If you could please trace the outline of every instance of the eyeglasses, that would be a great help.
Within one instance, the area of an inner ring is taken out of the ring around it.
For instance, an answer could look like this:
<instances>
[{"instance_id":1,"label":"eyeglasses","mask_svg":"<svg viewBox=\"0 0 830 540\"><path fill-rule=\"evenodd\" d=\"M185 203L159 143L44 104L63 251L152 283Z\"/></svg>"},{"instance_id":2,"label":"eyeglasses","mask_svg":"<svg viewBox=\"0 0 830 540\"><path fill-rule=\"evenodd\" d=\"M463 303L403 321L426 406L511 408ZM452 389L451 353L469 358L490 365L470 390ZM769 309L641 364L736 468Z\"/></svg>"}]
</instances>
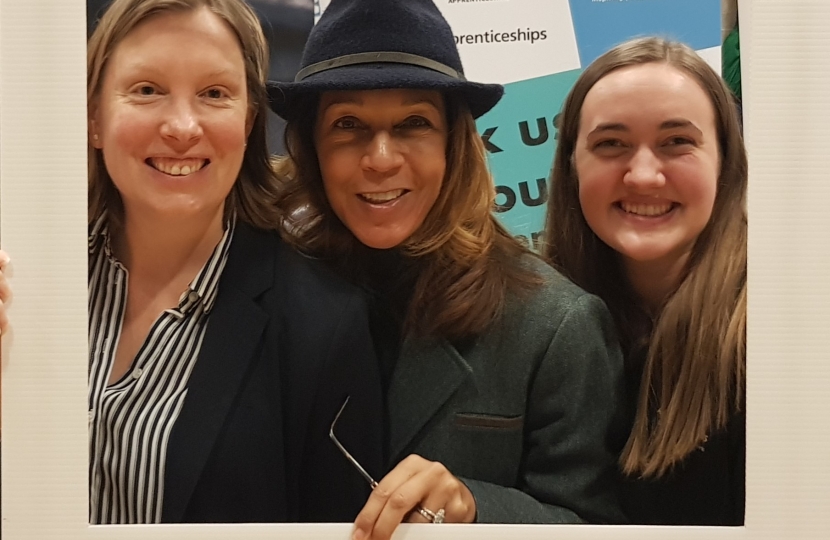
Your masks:
<instances>
[{"instance_id":1,"label":"eyeglasses","mask_svg":"<svg viewBox=\"0 0 830 540\"><path fill-rule=\"evenodd\" d=\"M373 479L364 468L345 448L336 437L334 433L334 428L349 401L350 396L348 396L335 417L331 425L329 435L330 438L341 452L366 480L370 485L373 490L378 486L378 482ZM443 508L436 513L432 512L417 504L411 511L417 512L433 523L444 523L445 512Z\"/></svg>"},{"instance_id":2,"label":"eyeglasses","mask_svg":"<svg viewBox=\"0 0 830 540\"><path fill-rule=\"evenodd\" d=\"M336 437L334 433L334 428L342 413L349 401L350 397L349 395L346 399L331 424L329 436L340 451L350 462L367 481L370 485L372 489L376 488L378 484L359 463L343 446Z\"/></svg>"}]
</instances>

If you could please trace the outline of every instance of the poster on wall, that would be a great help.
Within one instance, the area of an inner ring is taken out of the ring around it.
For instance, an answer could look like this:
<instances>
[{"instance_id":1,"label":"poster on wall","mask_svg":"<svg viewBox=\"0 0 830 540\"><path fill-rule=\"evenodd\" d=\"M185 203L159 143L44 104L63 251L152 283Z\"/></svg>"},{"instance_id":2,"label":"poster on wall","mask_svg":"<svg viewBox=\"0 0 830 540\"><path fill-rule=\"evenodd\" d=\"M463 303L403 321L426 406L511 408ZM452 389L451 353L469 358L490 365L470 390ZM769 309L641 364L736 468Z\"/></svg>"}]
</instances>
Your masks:
<instances>
[{"instance_id":1,"label":"poster on wall","mask_svg":"<svg viewBox=\"0 0 830 540\"><path fill-rule=\"evenodd\" d=\"M720 72L721 0L434 0L452 28L467 78L472 81L505 84L505 96L496 107L476 122L484 141L497 192L496 211L500 219L514 235L535 249L543 229L549 178L555 148L557 115L568 92L583 68L612 46L635 36L659 35L684 42L693 48ZM332 0L315 0L315 22Z\"/></svg>"}]
</instances>

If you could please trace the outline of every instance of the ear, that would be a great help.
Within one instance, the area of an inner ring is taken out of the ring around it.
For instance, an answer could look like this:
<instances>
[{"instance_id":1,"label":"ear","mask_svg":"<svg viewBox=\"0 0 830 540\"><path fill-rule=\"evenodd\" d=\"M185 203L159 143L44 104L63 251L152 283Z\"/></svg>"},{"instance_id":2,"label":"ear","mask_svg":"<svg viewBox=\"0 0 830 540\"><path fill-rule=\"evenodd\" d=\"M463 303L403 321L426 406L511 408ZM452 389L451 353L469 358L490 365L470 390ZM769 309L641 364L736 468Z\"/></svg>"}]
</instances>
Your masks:
<instances>
[{"instance_id":1,"label":"ear","mask_svg":"<svg viewBox=\"0 0 830 540\"><path fill-rule=\"evenodd\" d=\"M97 119L98 111L96 106L90 104L90 109L88 113L88 136L90 144L97 149L101 149L103 145L102 144L100 130L100 124Z\"/></svg>"},{"instance_id":2,"label":"ear","mask_svg":"<svg viewBox=\"0 0 830 540\"><path fill-rule=\"evenodd\" d=\"M246 141L250 135L257 117L257 111L251 108L248 112L246 119L246 124L245 128L246 134Z\"/></svg>"}]
</instances>

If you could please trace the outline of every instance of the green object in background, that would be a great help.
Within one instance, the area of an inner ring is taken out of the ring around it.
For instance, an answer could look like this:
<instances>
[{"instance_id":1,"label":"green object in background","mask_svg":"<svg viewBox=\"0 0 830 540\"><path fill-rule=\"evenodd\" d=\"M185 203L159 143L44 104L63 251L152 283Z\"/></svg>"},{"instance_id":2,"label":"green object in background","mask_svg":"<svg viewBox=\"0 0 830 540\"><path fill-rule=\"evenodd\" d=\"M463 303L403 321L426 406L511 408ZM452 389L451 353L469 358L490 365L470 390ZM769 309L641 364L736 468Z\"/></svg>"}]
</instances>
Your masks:
<instances>
[{"instance_id":1,"label":"green object in background","mask_svg":"<svg viewBox=\"0 0 830 540\"><path fill-rule=\"evenodd\" d=\"M737 25L728 35L725 39L722 48L722 74L725 81L740 102L741 98L741 76L739 31Z\"/></svg>"}]
</instances>

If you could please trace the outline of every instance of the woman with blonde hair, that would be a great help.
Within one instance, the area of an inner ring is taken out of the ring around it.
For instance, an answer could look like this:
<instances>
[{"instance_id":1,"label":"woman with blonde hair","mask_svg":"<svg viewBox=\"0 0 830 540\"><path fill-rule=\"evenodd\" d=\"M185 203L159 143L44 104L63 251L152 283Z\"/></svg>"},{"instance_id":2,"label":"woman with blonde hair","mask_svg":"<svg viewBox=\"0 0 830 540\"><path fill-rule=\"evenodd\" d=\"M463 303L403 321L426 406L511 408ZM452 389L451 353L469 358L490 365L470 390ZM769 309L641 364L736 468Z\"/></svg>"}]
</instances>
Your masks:
<instances>
[{"instance_id":1,"label":"woman with blonde hair","mask_svg":"<svg viewBox=\"0 0 830 540\"><path fill-rule=\"evenodd\" d=\"M624 440L622 360L610 317L602 302L572 284L514 240L492 215L495 191L474 121L500 100L503 87L466 81L450 27L431 0L334 0L312 31L296 81L270 85L271 107L287 120L286 143L290 157L277 160L277 171L286 179L280 203L286 217L286 237L300 250L323 260L371 292L374 335L380 352L388 415L388 472L379 482L355 523L354 538L388 539L400 522L568 523L620 521L615 489L615 460Z\"/></svg>"},{"instance_id":2,"label":"woman with blonde hair","mask_svg":"<svg viewBox=\"0 0 830 540\"><path fill-rule=\"evenodd\" d=\"M94 523L351 521L370 491L329 438L329 428L346 397L351 405L338 422L338 436L371 472L381 469L382 443L376 426L382 422L381 389L363 294L321 266L291 250L275 231L281 220L274 205L277 185L266 146L266 96L267 46L257 17L242 0L114 0L88 42L89 202L89 444L90 521Z\"/></svg>"},{"instance_id":3,"label":"woman with blonde hair","mask_svg":"<svg viewBox=\"0 0 830 540\"><path fill-rule=\"evenodd\" d=\"M598 58L582 73L565 102L554 165L546 229L546 254L556 267L583 288L605 300L614 318L626 360L630 400L637 414L620 462L627 479L623 500L632 523L710 525L743 524L745 440L746 207L747 160L732 95L719 76L694 51L681 44L657 38L643 38L621 44Z\"/></svg>"}]
</instances>

